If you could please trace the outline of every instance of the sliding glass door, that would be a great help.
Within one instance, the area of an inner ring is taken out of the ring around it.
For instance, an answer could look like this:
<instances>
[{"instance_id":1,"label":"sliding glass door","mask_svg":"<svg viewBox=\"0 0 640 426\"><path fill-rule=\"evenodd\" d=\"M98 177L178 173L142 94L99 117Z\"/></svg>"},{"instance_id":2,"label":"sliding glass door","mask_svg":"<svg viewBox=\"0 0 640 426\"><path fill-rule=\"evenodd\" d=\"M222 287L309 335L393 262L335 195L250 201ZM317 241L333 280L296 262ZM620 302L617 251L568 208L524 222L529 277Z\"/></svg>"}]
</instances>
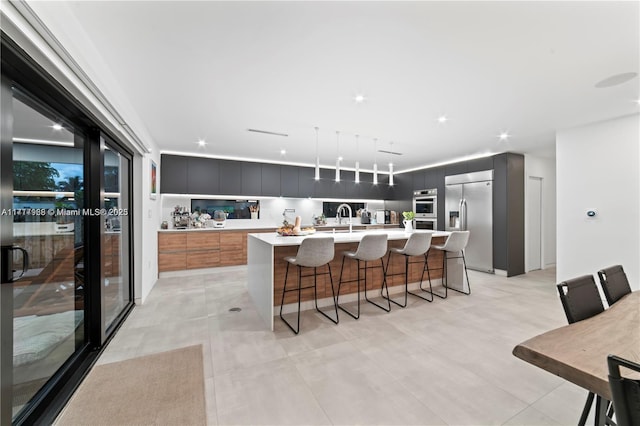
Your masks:
<instances>
[{"instance_id":1,"label":"sliding glass door","mask_svg":"<svg viewBox=\"0 0 640 426\"><path fill-rule=\"evenodd\" d=\"M117 147L107 142L102 138L104 146L103 164L104 176L104 189L102 200L105 210L103 238L102 272L104 311L103 326L107 334L115 324L117 319L124 309L132 300L130 289L129 259L130 253L128 242L130 237L130 201L129 186L131 159L125 154L119 151Z\"/></svg>"},{"instance_id":2,"label":"sliding glass door","mask_svg":"<svg viewBox=\"0 0 640 426\"><path fill-rule=\"evenodd\" d=\"M4 206L1 212L12 233L3 244L4 257L8 262L3 266L7 280L2 285L8 288L12 298L6 305L12 304L12 417L16 416L36 395L63 365L85 342L84 323L84 250L83 215L77 214L83 206L84 184L83 138L72 126L33 100L13 90L12 94L13 128L11 163L12 182L3 182L3 188L13 187L10 205ZM7 312L2 313L8 319Z\"/></svg>"},{"instance_id":3,"label":"sliding glass door","mask_svg":"<svg viewBox=\"0 0 640 426\"><path fill-rule=\"evenodd\" d=\"M0 152L0 424L50 423L133 305L131 246L132 224L132 154L109 135L66 93L13 46L7 46L2 36L2 53Z\"/></svg>"}]
</instances>

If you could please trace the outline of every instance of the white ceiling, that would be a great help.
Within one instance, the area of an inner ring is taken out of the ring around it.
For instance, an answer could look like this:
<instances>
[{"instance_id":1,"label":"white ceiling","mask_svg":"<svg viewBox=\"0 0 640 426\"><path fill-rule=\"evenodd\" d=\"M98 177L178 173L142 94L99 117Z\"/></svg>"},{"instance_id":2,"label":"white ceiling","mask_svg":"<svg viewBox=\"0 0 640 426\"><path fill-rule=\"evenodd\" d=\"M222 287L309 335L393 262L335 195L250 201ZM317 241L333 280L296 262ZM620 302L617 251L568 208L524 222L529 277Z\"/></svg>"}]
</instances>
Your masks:
<instances>
[{"instance_id":1,"label":"white ceiling","mask_svg":"<svg viewBox=\"0 0 640 426\"><path fill-rule=\"evenodd\" d=\"M597 82L616 74L640 71L640 2L280 2L88 1L67 3L87 38L99 55L161 151L313 164L315 157L315 126L319 126L321 164L331 166L337 155L336 130L340 130L340 152L347 167L359 159L364 169L371 169L374 158L373 138L378 138L378 148L402 152L403 156L377 155L378 164L393 162L398 171L466 157L505 151L554 155L555 130L638 112L639 84L637 77L613 87L595 88ZM33 5L45 23L56 13L58 2ZM248 128L287 133L288 137L249 133ZM366 96L366 102L357 105L352 97L361 93ZM497 137L504 130L513 136L506 143ZM438 124L437 116L446 114L450 121ZM202 137L208 145L200 149L195 142ZM357 153L355 134L361 135Z\"/></svg>"}]
</instances>

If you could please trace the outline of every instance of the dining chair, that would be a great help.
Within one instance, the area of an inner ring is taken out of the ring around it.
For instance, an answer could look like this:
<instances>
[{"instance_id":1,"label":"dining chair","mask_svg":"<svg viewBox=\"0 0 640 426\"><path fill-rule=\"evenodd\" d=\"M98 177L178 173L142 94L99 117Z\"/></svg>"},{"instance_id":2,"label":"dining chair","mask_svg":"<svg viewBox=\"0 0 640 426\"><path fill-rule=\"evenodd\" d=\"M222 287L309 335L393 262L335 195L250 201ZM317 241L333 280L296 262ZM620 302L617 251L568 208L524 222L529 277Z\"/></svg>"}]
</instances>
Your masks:
<instances>
[{"instance_id":1,"label":"dining chair","mask_svg":"<svg viewBox=\"0 0 640 426\"><path fill-rule=\"evenodd\" d=\"M626 275L621 265L615 265L598 271L598 276L608 304L612 305L623 297L632 292Z\"/></svg>"},{"instance_id":2,"label":"dining chair","mask_svg":"<svg viewBox=\"0 0 640 426\"><path fill-rule=\"evenodd\" d=\"M568 323L574 323L594 316L604 311L604 308L595 281L592 275L585 275L579 277L567 280L557 285L560 298ZM594 392L589 392L578 424L582 426L585 424L595 396ZM596 408L600 405L601 397L597 396Z\"/></svg>"},{"instance_id":3,"label":"dining chair","mask_svg":"<svg viewBox=\"0 0 640 426\"><path fill-rule=\"evenodd\" d=\"M609 372L609 385L611 390L617 426L635 426L640 425L640 380L628 378L621 375L620 366L640 373L640 364L630 361L614 355L608 355L607 361Z\"/></svg>"}]
</instances>

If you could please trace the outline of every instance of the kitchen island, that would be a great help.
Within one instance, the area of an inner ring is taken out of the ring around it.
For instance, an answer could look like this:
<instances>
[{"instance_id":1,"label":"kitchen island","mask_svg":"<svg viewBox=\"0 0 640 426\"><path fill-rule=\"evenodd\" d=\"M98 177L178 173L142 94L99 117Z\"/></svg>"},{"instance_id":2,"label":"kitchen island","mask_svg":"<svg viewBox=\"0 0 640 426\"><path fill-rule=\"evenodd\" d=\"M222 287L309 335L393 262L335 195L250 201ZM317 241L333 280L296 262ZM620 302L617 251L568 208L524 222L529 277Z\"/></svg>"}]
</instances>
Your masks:
<instances>
[{"instance_id":1,"label":"kitchen island","mask_svg":"<svg viewBox=\"0 0 640 426\"><path fill-rule=\"evenodd\" d=\"M274 317L278 311L281 300L287 262L283 259L288 256L295 256L300 245L304 238L313 238L321 236L333 236L335 241L335 259L330 263L334 287L337 292L343 251L356 251L359 242L364 235L375 233L386 233L388 237L388 247L403 247L410 234L400 229L379 230L344 232L318 232L309 236L280 236L275 233L252 233L248 235L248 290L261 316L269 328L273 331ZM431 248L428 257L432 284L437 285L442 283L442 268L443 252ZM320 275L317 282L319 307L332 305L332 295L329 278L325 275ZM462 289L463 283L462 260L452 258L449 262L449 287ZM375 269L369 272L368 281L369 297L379 297L382 280L382 269ZM339 302L343 303L355 301L357 296L357 282L343 283ZM387 283L391 294L404 292L404 275L388 276ZM418 287L422 269L420 264L410 265L408 282L413 289ZM314 309L313 289L302 291L301 302L301 310ZM392 255L389 273L397 274L404 271L404 256ZM285 296L284 313L293 312L297 307L297 293L291 292ZM344 278L356 277L357 272L356 262L348 260L345 264ZM433 235L432 244L442 244L450 233L437 231ZM296 286L297 274L290 274L291 285ZM428 277L425 271L425 282ZM385 255L385 268L387 259Z\"/></svg>"}]
</instances>

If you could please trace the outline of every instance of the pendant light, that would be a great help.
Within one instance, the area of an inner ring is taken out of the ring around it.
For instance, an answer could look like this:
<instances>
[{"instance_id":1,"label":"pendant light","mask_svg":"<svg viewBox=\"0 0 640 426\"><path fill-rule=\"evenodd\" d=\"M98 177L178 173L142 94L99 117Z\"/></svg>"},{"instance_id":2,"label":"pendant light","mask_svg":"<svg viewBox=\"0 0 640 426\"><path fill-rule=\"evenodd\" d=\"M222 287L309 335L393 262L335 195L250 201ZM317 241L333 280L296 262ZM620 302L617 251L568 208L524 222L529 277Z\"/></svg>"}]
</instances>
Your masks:
<instances>
[{"instance_id":1,"label":"pendant light","mask_svg":"<svg viewBox=\"0 0 640 426\"><path fill-rule=\"evenodd\" d=\"M320 180L320 170L319 149L318 134L319 128L315 126L316 138L316 151L315 172L315 179L316 181Z\"/></svg>"},{"instance_id":2,"label":"pendant light","mask_svg":"<svg viewBox=\"0 0 640 426\"><path fill-rule=\"evenodd\" d=\"M378 139L374 138L374 156L373 175L373 184L376 185L378 184L378 173L376 157L377 157L377 140Z\"/></svg>"},{"instance_id":3,"label":"pendant light","mask_svg":"<svg viewBox=\"0 0 640 426\"><path fill-rule=\"evenodd\" d=\"M360 183L360 167L358 159L359 157L359 135L355 135L356 139L356 152L355 173L355 183Z\"/></svg>"},{"instance_id":4,"label":"pendant light","mask_svg":"<svg viewBox=\"0 0 640 426\"><path fill-rule=\"evenodd\" d=\"M394 184L393 166L392 162L389 162L389 186L393 186ZM393 142L390 142L390 151L393 152Z\"/></svg>"},{"instance_id":5,"label":"pendant light","mask_svg":"<svg viewBox=\"0 0 640 426\"><path fill-rule=\"evenodd\" d=\"M340 182L340 165L342 158L340 157L339 144L339 131L336 131L337 151L336 169L335 176L335 180L336 182Z\"/></svg>"}]
</instances>

